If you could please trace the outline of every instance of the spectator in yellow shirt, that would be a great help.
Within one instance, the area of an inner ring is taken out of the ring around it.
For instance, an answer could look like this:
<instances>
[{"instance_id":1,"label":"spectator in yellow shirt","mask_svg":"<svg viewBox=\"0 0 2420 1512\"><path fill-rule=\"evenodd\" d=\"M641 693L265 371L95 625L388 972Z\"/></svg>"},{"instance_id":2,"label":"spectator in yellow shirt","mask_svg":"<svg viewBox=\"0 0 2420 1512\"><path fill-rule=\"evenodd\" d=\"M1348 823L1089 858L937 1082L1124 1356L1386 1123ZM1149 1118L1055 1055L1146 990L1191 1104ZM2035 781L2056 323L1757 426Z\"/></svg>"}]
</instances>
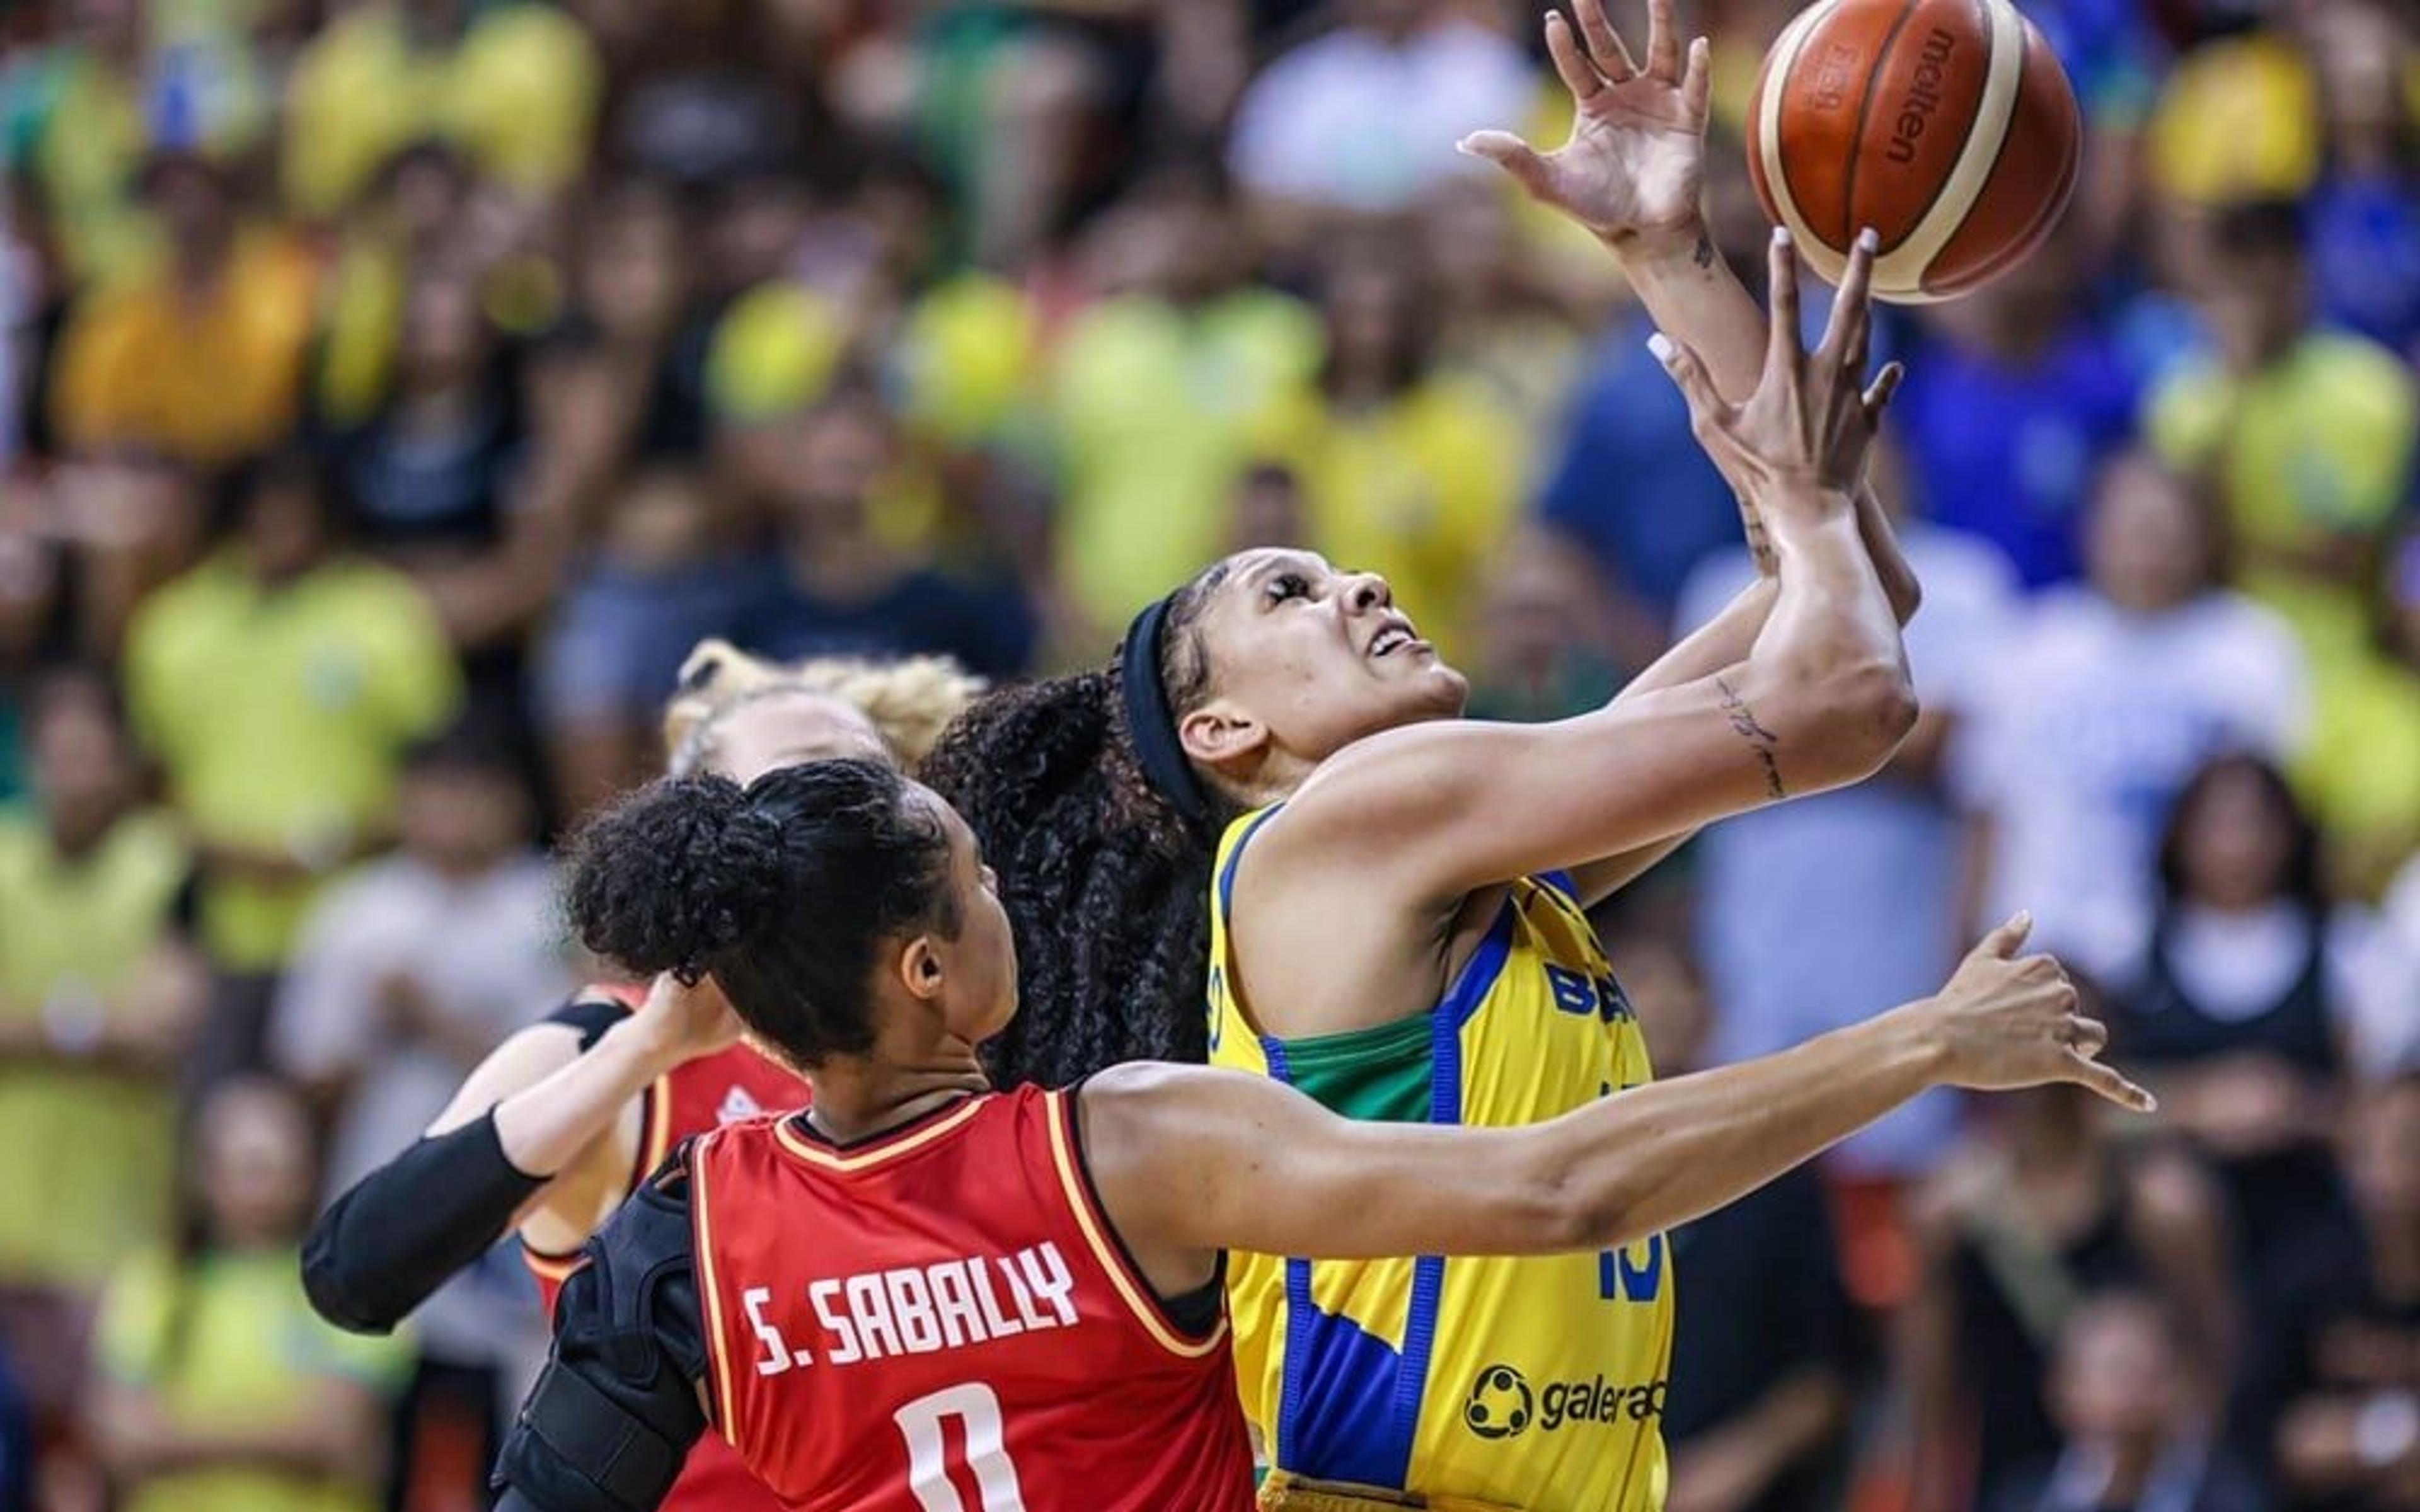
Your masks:
<instances>
[{"instance_id":1,"label":"spectator in yellow shirt","mask_svg":"<svg viewBox=\"0 0 2420 1512\"><path fill-rule=\"evenodd\" d=\"M2152 443L2169 464L2211 475L2221 493L2244 589L2283 613L2302 635L2320 682L2360 660L2367 635L2367 588L2411 478L2420 399L2411 371L2391 353L2360 337L2313 329L2301 211L2288 202L2259 202L2228 207L2213 222L2199 303L2218 343L2215 357L2180 370L2152 396L2148 416Z\"/></svg>"},{"instance_id":2,"label":"spectator in yellow shirt","mask_svg":"<svg viewBox=\"0 0 2420 1512\"><path fill-rule=\"evenodd\" d=\"M105 683L92 672L59 671L35 686L27 732L37 808L0 818L0 1146L20 1154L0 1192L0 1345L12 1358L46 1428L73 1409L80 1395L85 1335L101 1281L123 1256L167 1241L175 1161L171 1072L198 1020L208 981L175 919L192 859L173 816L143 804L137 755Z\"/></svg>"},{"instance_id":3,"label":"spectator in yellow shirt","mask_svg":"<svg viewBox=\"0 0 2420 1512\"><path fill-rule=\"evenodd\" d=\"M223 980L201 1043L186 1069L197 1083L257 1062L269 989L302 917L325 878L343 864L382 847L391 827L401 760L410 744L440 726L459 701L461 676L435 611L408 578L341 549L332 529L333 501L318 464L301 454L282 454L246 470L226 485L222 501L234 524L224 548L150 597L131 625L125 654L126 690L137 731L164 771L172 798L200 845L199 934Z\"/></svg>"},{"instance_id":4,"label":"spectator in yellow shirt","mask_svg":"<svg viewBox=\"0 0 2420 1512\"><path fill-rule=\"evenodd\" d=\"M214 469L268 447L287 434L299 418L302 365L313 317L315 270L300 249L268 229L246 226L224 170L191 154L163 154L146 172L146 191L165 229L168 249L155 266L126 282L87 291L70 316L55 358L53 418L63 444L85 452L125 448L155 452L199 468Z\"/></svg>"},{"instance_id":5,"label":"spectator in yellow shirt","mask_svg":"<svg viewBox=\"0 0 2420 1512\"><path fill-rule=\"evenodd\" d=\"M450 141L489 178L526 197L544 197L568 185L587 164L602 81L595 47L580 24L551 5L518 3L475 8L469 0L374 0L347 10L307 45L296 61L287 96L282 176L288 208L310 218L330 218L346 209L397 150L429 136Z\"/></svg>"},{"instance_id":6,"label":"spectator in yellow shirt","mask_svg":"<svg viewBox=\"0 0 2420 1512\"><path fill-rule=\"evenodd\" d=\"M1387 577L1401 600L1418 608L1419 629L1449 660L1467 658L1478 592L1489 563L1514 517L1525 460L1523 427L1486 384L1435 364L1435 304L1417 270L1373 248L1339 262L1326 290L1329 356L1320 378L1278 408L1263 435L1262 454L1288 465L1304 482L1313 547L1340 564Z\"/></svg>"},{"instance_id":7,"label":"spectator in yellow shirt","mask_svg":"<svg viewBox=\"0 0 2420 1512\"><path fill-rule=\"evenodd\" d=\"M1063 490L1054 525L1054 553L1078 641L1113 635L1160 583L1180 579L1218 551L1230 487L1270 406L1316 374L1322 343L1316 316L1287 295L1244 281L1249 267L1236 207L1215 165L1191 165L1163 173L1099 224L1091 246L1094 278L1109 296L1071 322L1058 349L1047 413Z\"/></svg>"},{"instance_id":8,"label":"spectator in yellow shirt","mask_svg":"<svg viewBox=\"0 0 2420 1512\"><path fill-rule=\"evenodd\" d=\"M300 1282L299 1243L314 1186L311 1129L300 1100L280 1083L249 1078L225 1084L206 1101L198 1117L181 1244L136 1257L122 1268L108 1288L99 1334L100 1375L91 1416L106 1460L124 1491L120 1512L371 1512L379 1505L389 1403L410 1357L402 1340L345 1335L313 1316Z\"/></svg>"}]
</instances>

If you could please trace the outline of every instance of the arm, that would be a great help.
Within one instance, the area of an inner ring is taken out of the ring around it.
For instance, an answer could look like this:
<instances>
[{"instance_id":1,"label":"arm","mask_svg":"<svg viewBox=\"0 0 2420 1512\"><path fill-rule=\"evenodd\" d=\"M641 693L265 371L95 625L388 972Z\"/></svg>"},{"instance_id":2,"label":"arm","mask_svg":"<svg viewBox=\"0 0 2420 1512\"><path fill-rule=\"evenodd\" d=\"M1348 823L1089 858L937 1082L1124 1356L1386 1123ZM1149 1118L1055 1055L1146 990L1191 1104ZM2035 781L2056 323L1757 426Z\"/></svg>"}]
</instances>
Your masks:
<instances>
[{"instance_id":1,"label":"arm","mask_svg":"<svg viewBox=\"0 0 2420 1512\"><path fill-rule=\"evenodd\" d=\"M1683 54L1668 0L1651 0L1646 67L1635 65L1598 0L1576 0L1577 35L1559 12L1548 12L1547 47L1575 104L1574 133L1563 147L1542 155L1510 132L1482 131L1463 142L1462 150L1498 162L1535 198L1567 215L1600 238L1620 259L1626 277L1658 328L1699 351L1720 394L1742 399L1756 384L1764 348L1764 322L1754 301L1714 249L1701 216L1702 172L1709 94L1707 44L1699 39ZM1870 487L1860 478L1854 488L1860 533L1902 625L1916 612L1921 590ZM1766 524L1753 500L1741 494L1744 529L1761 573L1776 570Z\"/></svg>"},{"instance_id":2,"label":"arm","mask_svg":"<svg viewBox=\"0 0 2420 1512\"><path fill-rule=\"evenodd\" d=\"M2148 1106L2148 1096L2092 1057L2106 1039L2102 1026L2073 1016L2074 992L2049 957L2012 958L2026 931L2022 918L1999 930L1966 961L1943 993L1766 1058L1627 1090L1545 1123L1501 1130L1343 1119L1283 1085L1245 1073L1140 1064L1115 1068L1085 1083L1079 1105L1088 1160L1111 1218L1155 1280L1194 1275L1218 1247L1339 1258L1423 1254L1513 1255L1606 1249L1638 1241L1730 1202L1935 1084L1998 1088L2074 1080L2131 1107Z\"/></svg>"},{"instance_id":3,"label":"arm","mask_svg":"<svg viewBox=\"0 0 2420 1512\"><path fill-rule=\"evenodd\" d=\"M541 1248L566 1252L587 1237L601 1211L620 1196L622 1155L609 1135L648 1084L675 1065L729 1041L727 1010L712 993L685 992L666 979L640 1011L613 1026L583 1055L576 1029L562 1024L533 1025L504 1043L467 1081L424 1138L348 1191L318 1219L304 1245L303 1276L315 1306L330 1322L365 1333L389 1330L451 1275L518 1226Z\"/></svg>"},{"instance_id":4,"label":"arm","mask_svg":"<svg viewBox=\"0 0 2420 1512\"><path fill-rule=\"evenodd\" d=\"M1411 888L1419 906L1431 907L1523 873L1581 865L1670 839L1714 819L1868 777L1887 759L1916 713L1894 619L1838 483L1854 472L1897 369L1859 395L1870 245L1860 243L1823 344L1810 359L1797 346L1793 252L1778 234L1772 252L1778 291L1764 378L1747 406L1730 406L1714 393L1695 356L1658 338L1663 356L1689 398L1700 440L1726 472L1764 501L1782 565L1772 611L1743 659L1710 677L1631 697L1580 718L1528 727L1451 720L1402 729L1363 741L1319 768L1258 847L1282 850L1282 861L1257 860L1264 872L1326 874L1346 867L1361 887L1373 869Z\"/></svg>"}]
</instances>

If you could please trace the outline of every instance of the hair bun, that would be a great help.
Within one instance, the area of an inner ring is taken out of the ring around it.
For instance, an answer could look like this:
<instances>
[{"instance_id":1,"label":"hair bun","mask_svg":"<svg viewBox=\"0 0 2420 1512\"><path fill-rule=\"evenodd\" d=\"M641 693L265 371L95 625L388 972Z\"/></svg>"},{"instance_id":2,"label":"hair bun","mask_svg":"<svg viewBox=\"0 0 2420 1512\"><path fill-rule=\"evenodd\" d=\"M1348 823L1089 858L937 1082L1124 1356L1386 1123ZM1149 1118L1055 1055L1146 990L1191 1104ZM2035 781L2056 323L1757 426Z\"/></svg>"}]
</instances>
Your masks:
<instances>
[{"instance_id":1,"label":"hair bun","mask_svg":"<svg viewBox=\"0 0 2420 1512\"><path fill-rule=\"evenodd\" d=\"M644 976L669 970L692 982L705 974L717 957L748 942L766 927L780 886L783 831L779 820L756 808L738 785L717 775L660 780L592 825L582 839L569 905L580 937L590 949Z\"/></svg>"}]
</instances>

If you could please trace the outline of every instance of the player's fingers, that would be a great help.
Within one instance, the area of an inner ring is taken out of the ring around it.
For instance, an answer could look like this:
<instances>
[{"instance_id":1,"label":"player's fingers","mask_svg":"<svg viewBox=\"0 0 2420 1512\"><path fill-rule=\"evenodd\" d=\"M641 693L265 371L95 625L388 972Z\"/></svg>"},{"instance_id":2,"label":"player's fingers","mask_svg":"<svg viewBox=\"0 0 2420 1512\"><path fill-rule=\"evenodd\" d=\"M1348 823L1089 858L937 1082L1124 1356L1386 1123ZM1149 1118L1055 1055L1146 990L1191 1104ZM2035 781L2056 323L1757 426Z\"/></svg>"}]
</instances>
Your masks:
<instances>
[{"instance_id":1,"label":"player's fingers","mask_svg":"<svg viewBox=\"0 0 2420 1512\"><path fill-rule=\"evenodd\" d=\"M1699 37L1690 43L1682 86L1683 102L1691 121L1700 132L1704 130L1709 116L1711 85L1710 43L1707 38Z\"/></svg>"},{"instance_id":2,"label":"player's fingers","mask_svg":"<svg viewBox=\"0 0 2420 1512\"><path fill-rule=\"evenodd\" d=\"M1503 131L1486 130L1468 134L1456 145L1458 152L1496 162L1533 195L1544 199L1551 177L1551 170L1544 158L1518 136Z\"/></svg>"},{"instance_id":3,"label":"player's fingers","mask_svg":"<svg viewBox=\"0 0 2420 1512\"><path fill-rule=\"evenodd\" d=\"M1695 423L1710 424L1727 411L1728 407L1715 389L1695 352L1658 331L1648 337L1649 348L1668 373L1688 402Z\"/></svg>"},{"instance_id":4,"label":"player's fingers","mask_svg":"<svg viewBox=\"0 0 2420 1512\"><path fill-rule=\"evenodd\" d=\"M2097 1056L2109 1042L2109 1031L2105 1024L2092 1018L2078 1016L2071 1021L2069 1044L2074 1051L2088 1057Z\"/></svg>"},{"instance_id":5,"label":"player's fingers","mask_svg":"<svg viewBox=\"0 0 2420 1512\"><path fill-rule=\"evenodd\" d=\"M1544 31L1547 47L1559 75L1576 100L1587 101L1605 87L1605 81L1585 54L1569 23L1559 11L1550 11L1545 19Z\"/></svg>"},{"instance_id":6,"label":"player's fingers","mask_svg":"<svg viewBox=\"0 0 2420 1512\"><path fill-rule=\"evenodd\" d=\"M1977 952L2004 960L2011 959L2023 946L2030 932L2032 921L2029 911L2022 910L1987 933L1977 947Z\"/></svg>"},{"instance_id":7,"label":"player's fingers","mask_svg":"<svg viewBox=\"0 0 2420 1512\"><path fill-rule=\"evenodd\" d=\"M1874 257L1879 246L1876 233L1869 227L1860 230L1853 244L1831 307L1821 347L1822 356L1840 371L1854 375L1853 381L1862 380L1870 322L1869 288Z\"/></svg>"},{"instance_id":8,"label":"player's fingers","mask_svg":"<svg viewBox=\"0 0 2420 1512\"><path fill-rule=\"evenodd\" d=\"M1887 363L1865 392L1863 401L1869 423L1878 424L1905 376L1903 363L1894 361Z\"/></svg>"},{"instance_id":9,"label":"player's fingers","mask_svg":"<svg viewBox=\"0 0 2420 1512\"><path fill-rule=\"evenodd\" d=\"M1653 76L1668 83L1679 83L1681 78L1681 48L1674 23L1672 0L1648 0L1650 24L1647 47L1646 70Z\"/></svg>"},{"instance_id":10,"label":"player's fingers","mask_svg":"<svg viewBox=\"0 0 2420 1512\"><path fill-rule=\"evenodd\" d=\"M1770 330L1766 369L1767 379L1785 374L1796 377L1803 351L1800 342L1800 316L1796 256L1788 228L1776 226L1769 252Z\"/></svg>"},{"instance_id":11,"label":"player's fingers","mask_svg":"<svg viewBox=\"0 0 2420 1512\"><path fill-rule=\"evenodd\" d=\"M2157 1110L2157 1100L2151 1093L2109 1065L2071 1050L2067 1054L2065 1067L2068 1080L2084 1087L2113 1103L2139 1113L2148 1113Z\"/></svg>"},{"instance_id":12,"label":"player's fingers","mask_svg":"<svg viewBox=\"0 0 2420 1512\"><path fill-rule=\"evenodd\" d=\"M1611 82L1620 83L1635 75L1639 70L1607 16L1602 0L1574 0L1573 9L1590 56L1599 69Z\"/></svg>"}]
</instances>

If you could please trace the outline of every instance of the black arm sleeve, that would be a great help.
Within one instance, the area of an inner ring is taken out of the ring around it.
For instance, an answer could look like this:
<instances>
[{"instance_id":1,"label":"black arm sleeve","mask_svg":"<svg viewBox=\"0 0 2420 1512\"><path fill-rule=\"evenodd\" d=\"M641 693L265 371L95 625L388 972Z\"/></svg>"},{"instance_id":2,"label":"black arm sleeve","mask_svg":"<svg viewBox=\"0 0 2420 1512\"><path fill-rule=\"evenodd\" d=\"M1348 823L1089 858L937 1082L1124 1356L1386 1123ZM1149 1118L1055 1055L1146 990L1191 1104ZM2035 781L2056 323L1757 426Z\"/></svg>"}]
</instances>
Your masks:
<instances>
[{"instance_id":1,"label":"black arm sleeve","mask_svg":"<svg viewBox=\"0 0 2420 1512\"><path fill-rule=\"evenodd\" d=\"M693 1271L685 1148L610 1219L583 1249L585 1263L566 1280L555 1315L555 1336L549 1360L506 1438L492 1482L512 1512L655 1512L707 1424L696 1388L707 1365Z\"/></svg>"},{"instance_id":2,"label":"black arm sleeve","mask_svg":"<svg viewBox=\"0 0 2420 1512\"><path fill-rule=\"evenodd\" d=\"M303 1287L315 1310L331 1324L358 1333L382 1334L390 1331L451 1276L502 1239L520 1206L545 1183L511 1166L502 1147L492 1113L441 1135L423 1138L341 1195L316 1222L301 1252Z\"/></svg>"},{"instance_id":3,"label":"black arm sleeve","mask_svg":"<svg viewBox=\"0 0 2420 1512\"><path fill-rule=\"evenodd\" d=\"M301 1267L307 1295L317 1312L331 1324L357 1333L387 1334L450 1277L504 1237L520 1209L548 1180L521 1172L505 1158L491 1110L476 1121L443 1134L422 1139L340 1196L319 1218L305 1241ZM575 995L543 1021L577 1030L582 1054L630 1011L614 1002Z\"/></svg>"}]
</instances>

